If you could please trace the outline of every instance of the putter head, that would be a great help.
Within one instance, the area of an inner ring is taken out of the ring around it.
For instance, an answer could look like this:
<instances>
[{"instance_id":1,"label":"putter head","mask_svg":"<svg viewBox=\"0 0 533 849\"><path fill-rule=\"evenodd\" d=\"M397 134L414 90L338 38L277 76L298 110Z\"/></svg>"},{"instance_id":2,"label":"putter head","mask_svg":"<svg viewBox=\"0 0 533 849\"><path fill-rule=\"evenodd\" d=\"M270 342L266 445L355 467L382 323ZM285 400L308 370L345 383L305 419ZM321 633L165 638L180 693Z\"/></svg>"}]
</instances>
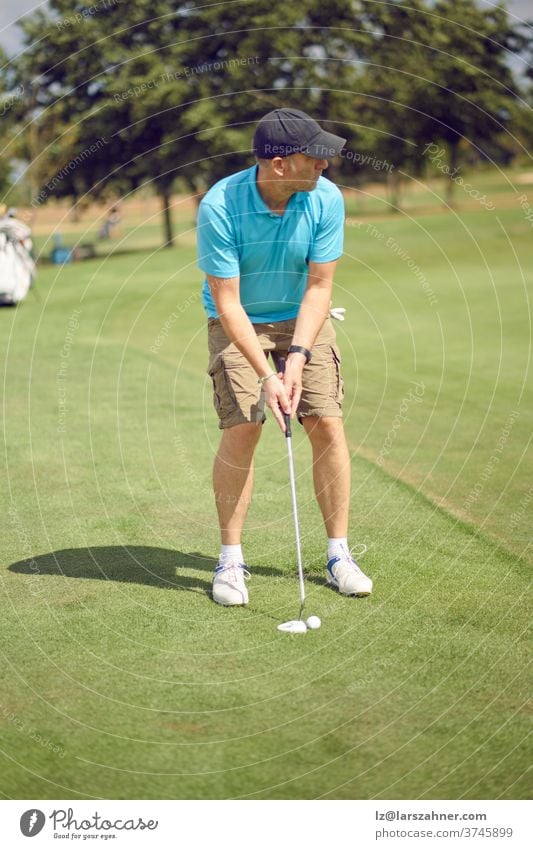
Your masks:
<instances>
[{"instance_id":1,"label":"putter head","mask_svg":"<svg viewBox=\"0 0 533 849\"><path fill-rule=\"evenodd\" d=\"M306 623L302 620L292 620L279 624L277 628L279 631L291 633L306 633L307 629Z\"/></svg>"}]
</instances>

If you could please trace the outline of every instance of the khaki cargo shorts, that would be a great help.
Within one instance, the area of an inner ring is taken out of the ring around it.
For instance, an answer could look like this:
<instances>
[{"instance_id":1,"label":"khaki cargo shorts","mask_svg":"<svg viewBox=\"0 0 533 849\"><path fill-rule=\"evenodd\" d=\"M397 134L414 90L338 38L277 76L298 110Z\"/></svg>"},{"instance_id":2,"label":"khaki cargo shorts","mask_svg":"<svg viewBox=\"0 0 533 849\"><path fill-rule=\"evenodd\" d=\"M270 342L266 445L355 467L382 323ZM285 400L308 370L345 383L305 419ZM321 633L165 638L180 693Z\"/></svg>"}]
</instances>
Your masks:
<instances>
[{"instance_id":1,"label":"khaki cargo shorts","mask_svg":"<svg viewBox=\"0 0 533 849\"><path fill-rule=\"evenodd\" d=\"M255 371L243 355L227 337L219 319L208 318L208 336L209 358L208 373L213 383L213 402L219 418L219 427L222 429L245 423L262 423L266 420L264 396ZM312 359L303 369L303 390L297 413L298 419L308 416L329 417L341 417L344 387L340 369L341 360L334 329L329 318L325 322L312 349ZM285 356L292 340L296 319L272 323L255 324L254 328L265 353L275 350Z\"/></svg>"}]
</instances>

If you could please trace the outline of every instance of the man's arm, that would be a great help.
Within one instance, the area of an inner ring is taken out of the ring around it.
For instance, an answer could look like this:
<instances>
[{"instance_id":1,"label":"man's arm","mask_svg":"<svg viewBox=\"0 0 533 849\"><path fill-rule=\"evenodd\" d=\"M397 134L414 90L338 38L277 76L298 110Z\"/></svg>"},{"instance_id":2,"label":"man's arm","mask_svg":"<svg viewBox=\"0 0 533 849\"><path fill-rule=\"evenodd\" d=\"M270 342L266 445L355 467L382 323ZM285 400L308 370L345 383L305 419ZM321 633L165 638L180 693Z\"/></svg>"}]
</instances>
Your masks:
<instances>
[{"instance_id":1,"label":"man's arm","mask_svg":"<svg viewBox=\"0 0 533 849\"><path fill-rule=\"evenodd\" d=\"M337 265L337 260L329 262L319 263L310 261L305 293L300 306L296 322L292 343L305 348L311 351L315 341L329 313L334 273ZM300 398L302 390L302 374L306 361L305 356L300 353L291 353L287 358L286 370L284 380L286 392L291 402L291 415L295 414Z\"/></svg>"},{"instance_id":2,"label":"man's arm","mask_svg":"<svg viewBox=\"0 0 533 849\"><path fill-rule=\"evenodd\" d=\"M260 344L252 324L240 302L239 287L239 277L223 278L206 275L215 306L224 330L230 340L247 359L259 377L263 377L272 374L273 370L269 364ZM279 408L288 413L290 406L287 395L282 382L276 375L264 382L263 386L266 402L271 409L281 429L285 430L283 419Z\"/></svg>"}]
</instances>

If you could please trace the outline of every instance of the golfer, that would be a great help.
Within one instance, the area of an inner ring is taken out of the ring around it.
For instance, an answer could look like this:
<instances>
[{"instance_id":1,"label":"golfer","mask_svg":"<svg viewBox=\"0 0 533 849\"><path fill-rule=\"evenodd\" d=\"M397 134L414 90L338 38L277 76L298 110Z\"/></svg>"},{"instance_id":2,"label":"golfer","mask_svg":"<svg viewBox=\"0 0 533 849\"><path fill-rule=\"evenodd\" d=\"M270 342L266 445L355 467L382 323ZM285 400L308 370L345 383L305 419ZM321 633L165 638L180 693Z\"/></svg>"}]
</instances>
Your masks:
<instances>
[{"instance_id":1,"label":"golfer","mask_svg":"<svg viewBox=\"0 0 533 849\"><path fill-rule=\"evenodd\" d=\"M213 470L213 482L221 535L221 552L213 579L213 601L227 606L248 604L246 581L250 575L244 564L241 537L253 487L253 460L268 405L283 432L283 411L299 418L311 442L315 492L328 536L327 581L345 595L369 596L373 584L351 556L347 538L350 491L350 461L342 420L343 383L340 370L340 356L329 314L334 272L343 247L344 206L341 191L322 175L330 159L340 153L346 140L324 131L307 113L284 107L266 114L258 124L252 141L257 164L220 180L207 192L200 205L198 221L199 266L205 274L203 301L208 318L209 374L213 382L214 402L222 435ZM274 350L287 359L284 375L273 370L269 355Z\"/></svg>"}]
</instances>

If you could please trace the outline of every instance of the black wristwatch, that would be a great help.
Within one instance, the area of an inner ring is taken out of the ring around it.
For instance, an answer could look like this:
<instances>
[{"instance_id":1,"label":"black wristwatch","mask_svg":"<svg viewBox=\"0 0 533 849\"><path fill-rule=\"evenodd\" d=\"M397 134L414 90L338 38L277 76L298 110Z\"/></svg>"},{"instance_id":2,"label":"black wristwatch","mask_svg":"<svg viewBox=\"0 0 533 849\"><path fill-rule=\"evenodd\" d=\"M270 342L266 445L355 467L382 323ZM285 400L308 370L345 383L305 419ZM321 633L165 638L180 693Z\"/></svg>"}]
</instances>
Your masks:
<instances>
[{"instance_id":1,"label":"black wristwatch","mask_svg":"<svg viewBox=\"0 0 533 849\"><path fill-rule=\"evenodd\" d=\"M310 362L312 355L310 351L304 347L295 345L291 345L288 349L288 354L293 353L300 353L304 355L306 359L306 364Z\"/></svg>"}]
</instances>

